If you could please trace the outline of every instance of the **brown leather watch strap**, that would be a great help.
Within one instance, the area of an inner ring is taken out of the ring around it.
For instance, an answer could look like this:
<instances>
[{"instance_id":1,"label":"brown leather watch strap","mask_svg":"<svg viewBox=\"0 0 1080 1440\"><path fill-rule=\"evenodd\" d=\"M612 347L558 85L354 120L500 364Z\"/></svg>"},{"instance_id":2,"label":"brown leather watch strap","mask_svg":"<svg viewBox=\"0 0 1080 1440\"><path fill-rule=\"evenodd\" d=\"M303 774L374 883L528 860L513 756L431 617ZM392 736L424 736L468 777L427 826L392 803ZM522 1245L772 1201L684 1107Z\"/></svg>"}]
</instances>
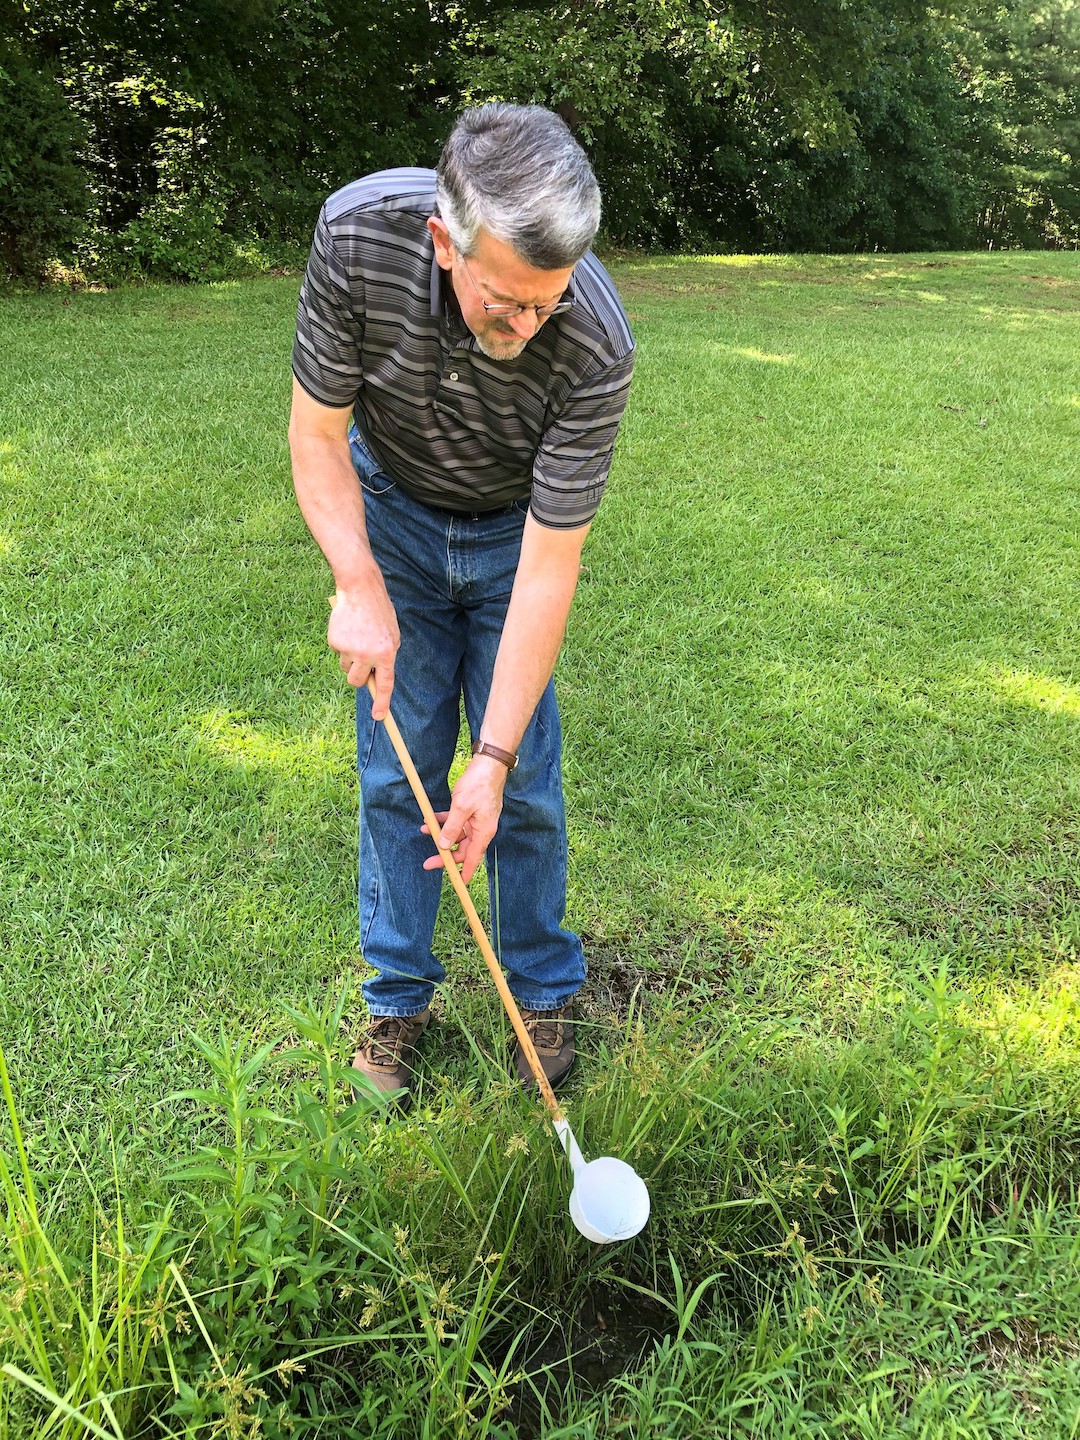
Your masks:
<instances>
[{"instance_id":1,"label":"brown leather watch strap","mask_svg":"<svg viewBox=\"0 0 1080 1440\"><path fill-rule=\"evenodd\" d=\"M496 760L505 765L508 771L513 771L518 763L518 756L486 741L476 741L472 747L472 755L485 755Z\"/></svg>"}]
</instances>

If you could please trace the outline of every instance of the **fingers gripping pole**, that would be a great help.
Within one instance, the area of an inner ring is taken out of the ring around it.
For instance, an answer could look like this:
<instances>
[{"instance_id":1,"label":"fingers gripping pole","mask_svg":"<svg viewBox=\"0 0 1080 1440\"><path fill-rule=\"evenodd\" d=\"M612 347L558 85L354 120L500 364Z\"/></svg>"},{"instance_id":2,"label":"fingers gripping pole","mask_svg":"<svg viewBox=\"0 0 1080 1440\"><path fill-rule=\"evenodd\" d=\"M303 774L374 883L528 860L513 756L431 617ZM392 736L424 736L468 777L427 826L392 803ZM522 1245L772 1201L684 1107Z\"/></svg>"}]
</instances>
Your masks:
<instances>
[{"instance_id":1,"label":"fingers gripping pole","mask_svg":"<svg viewBox=\"0 0 1080 1440\"><path fill-rule=\"evenodd\" d=\"M569 1151L572 1164L581 1162L581 1157L557 1099L551 1087L496 956L451 851L443 847L440 826L423 785L393 716L388 709L383 724L434 841L442 855L445 870L457 895L541 1093L552 1115L556 1130L565 1149L568 1143L560 1126L565 1128L571 1144ZM368 676L367 687L374 700L375 688L373 676Z\"/></svg>"}]
</instances>

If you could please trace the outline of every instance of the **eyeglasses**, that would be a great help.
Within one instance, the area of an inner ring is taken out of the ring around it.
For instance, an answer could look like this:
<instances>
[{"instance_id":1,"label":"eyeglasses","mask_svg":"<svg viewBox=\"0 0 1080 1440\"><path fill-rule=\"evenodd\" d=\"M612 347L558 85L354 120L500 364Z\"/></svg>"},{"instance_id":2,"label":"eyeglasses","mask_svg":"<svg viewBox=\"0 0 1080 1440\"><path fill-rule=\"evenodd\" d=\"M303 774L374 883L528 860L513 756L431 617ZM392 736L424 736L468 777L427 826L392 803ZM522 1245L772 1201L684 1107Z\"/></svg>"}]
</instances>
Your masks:
<instances>
[{"instance_id":1,"label":"eyeglasses","mask_svg":"<svg viewBox=\"0 0 1080 1440\"><path fill-rule=\"evenodd\" d=\"M546 305L529 305L517 303L493 303L485 300L471 274L466 259L462 256L462 264L487 315L494 317L514 317L529 309L533 309L538 320L545 319L556 314L564 313L573 307L574 300L560 300Z\"/></svg>"}]
</instances>

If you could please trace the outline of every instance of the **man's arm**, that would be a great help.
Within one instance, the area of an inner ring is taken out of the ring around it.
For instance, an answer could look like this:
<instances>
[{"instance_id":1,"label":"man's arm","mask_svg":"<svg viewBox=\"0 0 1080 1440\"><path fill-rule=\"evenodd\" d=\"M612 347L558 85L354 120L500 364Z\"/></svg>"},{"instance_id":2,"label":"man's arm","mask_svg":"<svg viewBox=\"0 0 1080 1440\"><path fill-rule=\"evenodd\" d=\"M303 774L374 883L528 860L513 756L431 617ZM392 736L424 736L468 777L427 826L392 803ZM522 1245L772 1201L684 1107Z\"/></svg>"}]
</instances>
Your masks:
<instances>
[{"instance_id":1,"label":"man's arm","mask_svg":"<svg viewBox=\"0 0 1080 1440\"><path fill-rule=\"evenodd\" d=\"M479 738L515 754L555 667L579 575L582 549L589 525L566 530L542 526L530 515L525 522L521 551L510 602L499 645L490 693ZM440 817L444 847L458 844L456 855L468 884L498 826L508 769L498 760L480 755L474 756L454 787L450 811ZM424 864L429 869L441 867L442 858L435 855Z\"/></svg>"},{"instance_id":2,"label":"man's arm","mask_svg":"<svg viewBox=\"0 0 1080 1440\"><path fill-rule=\"evenodd\" d=\"M363 496L352 462L347 438L351 407L327 407L315 401L294 378L289 434L295 493L304 519L330 565L337 590L328 628L328 644L339 654L341 667L352 686L364 685L374 669L376 693L372 708L373 719L383 720L389 707L399 635L396 616L380 571L371 552L366 533Z\"/></svg>"}]
</instances>

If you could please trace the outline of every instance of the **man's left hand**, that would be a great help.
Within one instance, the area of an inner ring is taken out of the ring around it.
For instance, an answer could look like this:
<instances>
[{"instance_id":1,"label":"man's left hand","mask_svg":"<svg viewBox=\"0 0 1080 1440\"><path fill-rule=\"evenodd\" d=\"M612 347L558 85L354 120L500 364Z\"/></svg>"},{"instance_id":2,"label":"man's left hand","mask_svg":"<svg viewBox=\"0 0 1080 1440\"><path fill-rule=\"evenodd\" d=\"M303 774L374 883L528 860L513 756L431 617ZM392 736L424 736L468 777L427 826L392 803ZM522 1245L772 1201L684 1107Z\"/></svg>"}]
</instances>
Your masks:
<instances>
[{"instance_id":1,"label":"man's left hand","mask_svg":"<svg viewBox=\"0 0 1080 1440\"><path fill-rule=\"evenodd\" d=\"M445 850L457 845L454 855L466 885L470 882L497 829L502 807L507 770L499 761L487 756L474 756L452 790L450 811L436 812L440 825L443 850L423 863L426 870L444 868ZM424 834L431 833L427 824L421 827Z\"/></svg>"}]
</instances>

